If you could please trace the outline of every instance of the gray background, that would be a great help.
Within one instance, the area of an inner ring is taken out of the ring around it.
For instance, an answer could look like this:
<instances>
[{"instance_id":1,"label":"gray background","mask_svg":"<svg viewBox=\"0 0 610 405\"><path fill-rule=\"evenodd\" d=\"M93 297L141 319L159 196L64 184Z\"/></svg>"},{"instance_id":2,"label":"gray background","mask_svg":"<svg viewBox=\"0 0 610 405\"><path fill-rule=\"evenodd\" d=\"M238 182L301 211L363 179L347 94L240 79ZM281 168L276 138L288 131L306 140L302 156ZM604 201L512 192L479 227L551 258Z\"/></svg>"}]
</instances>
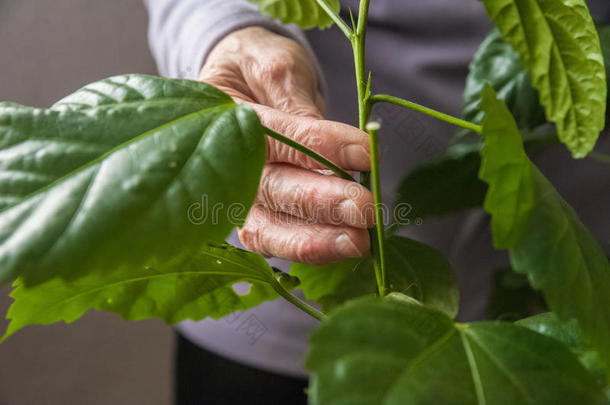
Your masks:
<instances>
[{"instance_id":1,"label":"gray background","mask_svg":"<svg viewBox=\"0 0 610 405\"><path fill-rule=\"evenodd\" d=\"M153 321L126 323L113 314L94 312L71 325L60 324L44 327L28 327L0 345L0 405L105 405L170 404L171 400L173 338L171 329L161 322ZM156 73L146 42L147 15L140 0L0 0L0 100L44 107L89 82L120 73ZM0 313L5 314L10 303L8 287L0 287ZM1 319L0 332L5 329L7 322Z\"/></svg>"}]
</instances>

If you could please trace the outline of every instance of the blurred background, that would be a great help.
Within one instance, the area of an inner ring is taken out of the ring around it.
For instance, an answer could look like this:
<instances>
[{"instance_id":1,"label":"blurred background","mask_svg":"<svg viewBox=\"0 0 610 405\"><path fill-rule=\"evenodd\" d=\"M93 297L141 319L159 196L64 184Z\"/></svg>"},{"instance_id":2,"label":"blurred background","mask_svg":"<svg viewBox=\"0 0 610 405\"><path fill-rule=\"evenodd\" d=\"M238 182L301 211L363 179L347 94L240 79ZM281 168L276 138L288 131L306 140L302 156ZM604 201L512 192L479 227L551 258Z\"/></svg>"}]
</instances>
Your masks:
<instances>
[{"instance_id":1,"label":"blurred background","mask_svg":"<svg viewBox=\"0 0 610 405\"><path fill-rule=\"evenodd\" d=\"M166 405L171 403L173 339L172 330L160 321L122 322L115 314L92 312L72 325L58 324L45 327L28 327L0 345L0 405L110 405L137 404ZM87 83L113 75L127 73L157 73L149 52L146 38L147 16L141 0L0 0L0 100L41 107L45 107ZM10 304L9 288L0 287L0 313L5 314ZM0 331L4 331L8 322L1 319Z\"/></svg>"},{"instance_id":2,"label":"blurred background","mask_svg":"<svg viewBox=\"0 0 610 405\"><path fill-rule=\"evenodd\" d=\"M160 321L122 322L116 314L92 312L72 325L59 324L43 327L27 327L0 345L0 405L168 405L172 403L172 359L174 347L173 330ZM38 107L45 107L90 82L114 75L126 73L157 73L149 51L146 37L147 15L141 0L0 0L0 99ZM10 306L9 288L0 286L0 318ZM579 200L571 200L580 211L602 200L591 199L584 192ZM595 225L597 209L589 209L583 219L587 225ZM554 174L554 179L569 178L573 165L566 165L563 170ZM0 335L9 322L0 319ZM516 300L525 301L517 294Z\"/></svg>"}]
</instances>

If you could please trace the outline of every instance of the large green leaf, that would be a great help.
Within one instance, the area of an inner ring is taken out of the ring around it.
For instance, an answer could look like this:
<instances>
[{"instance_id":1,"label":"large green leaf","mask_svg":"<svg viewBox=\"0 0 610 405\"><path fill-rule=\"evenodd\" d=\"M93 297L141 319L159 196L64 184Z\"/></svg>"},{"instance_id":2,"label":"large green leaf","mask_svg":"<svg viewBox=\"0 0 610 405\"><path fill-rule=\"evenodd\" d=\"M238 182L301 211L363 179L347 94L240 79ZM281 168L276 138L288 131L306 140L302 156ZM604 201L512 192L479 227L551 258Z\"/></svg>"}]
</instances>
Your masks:
<instances>
[{"instance_id":1,"label":"large green leaf","mask_svg":"<svg viewBox=\"0 0 610 405\"><path fill-rule=\"evenodd\" d=\"M317 405L404 405L434 404L453 405L472 405L521 404L542 405L605 404L602 389L593 376L588 373L569 349L557 341L511 323L493 322L458 324L442 313L417 305L403 302L368 298L349 303L331 315L313 335L306 365L311 372L310 403Z\"/></svg>"},{"instance_id":2,"label":"large green leaf","mask_svg":"<svg viewBox=\"0 0 610 405\"><path fill-rule=\"evenodd\" d=\"M118 313L124 320L138 320L158 317L169 323L176 323L186 319L200 320L206 317L220 318L236 311L249 309L261 303L279 297L270 285L276 282L275 273L261 256L243 251L226 245L218 246L208 245L187 259L176 260L161 267L134 267L129 271L101 272L91 273L77 280L68 281L57 278L29 287L19 281L11 295L14 300L7 316L11 321L3 339L28 325L45 325L62 321L69 323L81 317L89 308ZM248 291L235 291L233 285L243 281L252 283Z\"/></svg>"},{"instance_id":3,"label":"large green leaf","mask_svg":"<svg viewBox=\"0 0 610 405\"><path fill-rule=\"evenodd\" d=\"M22 276L28 284L43 281L55 275L72 278L97 269L129 268L142 266L153 259L160 263L181 253L196 250L206 241L222 241L234 226L242 223L255 195L265 158L265 141L262 128L256 115L249 107L235 105L227 95L206 84L138 75L129 75L107 79L87 86L49 109L43 110L6 103L0 104L0 200L4 206L0 214L0 281Z\"/></svg>"},{"instance_id":4,"label":"large green leaf","mask_svg":"<svg viewBox=\"0 0 610 405\"><path fill-rule=\"evenodd\" d=\"M542 290L550 309L555 312L564 320L576 318L587 337L601 354L606 364L610 367L610 264L603 250L569 205L532 163L525 154L520 134L514 120L503 102L496 99L493 89L486 87L483 93L482 108L486 114L483 123L483 133L485 144L482 154L481 178L490 185L484 208L492 215L492 227L495 245L499 248L510 249L511 264L514 270L527 275L533 288Z\"/></svg>"},{"instance_id":5,"label":"large green leaf","mask_svg":"<svg viewBox=\"0 0 610 405\"><path fill-rule=\"evenodd\" d=\"M606 376L603 364L599 358L598 354L584 338L581 330L575 319L568 322L561 322L557 315L551 312L547 312L519 320L516 324L529 328L544 335L557 339L572 350L579 358L584 366L591 372L598 377L600 384L605 385L608 397L610 400L610 382Z\"/></svg>"},{"instance_id":6,"label":"large green leaf","mask_svg":"<svg viewBox=\"0 0 610 405\"><path fill-rule=\"evenodd\" d=\"M484 208L492 214L492 228L495 247L501 249L507 249L513 246L522 238L529 214L536 205L533 167L524 150L522 140L513 117L503 102L499 101L491 87L486 86L483 91L481 107L485 114L485 118L483 122L483 134L485 145L481 152L482 158L482 164L479 177L490 185L485 199Z\"/></svg>"},{"instance_id":7,"label":"large green leaf","mask_svg":"<svg viewBox=\"0 0 610 405\"><path fill-rule=\"evenodd\" d=\"M444 312L453 317L457 315L459 303L459 292L453 268L440 252L429 246L407 238L393 236L386 241L386 258L389 292L399 292L414 298L427 306ZM377 290L372 259L354 259L323 266L315 266L296 263L292 264L290 274L301 281L299 288L303 290L306 298L318 302L325 311L329 311L348 300L362 296L375 294Z\"/></svg>"},{"instance_id":8,"label":"large green leaf","mask_svg":"<svg viewBox=\"0 0 610 405\"><path fill-rule=\"evenodd\" d=\"M443 157L433 162L420 166L404 178L398 189L396 203L396 208L406 203L410 209L407 213L406 218L399 218L400 221L446 215L481 206L488 186L477 177L480 165L480 145L460 145L461 147L454 147Z\"/></svg>"},{"instance_id":9,"label":"large green leaf","mask_svg":"<svg viewBox=\"0 0 610 405\"><path fill-rule=\"evenodd\" d=\"M463 116L467 120L478 123L482 121L483 113L479 108L482 91L486 83L491 85L497 93L499 98L505 102L518 123L519 128L532 129L546 121L544 110L540 105L538 92L532 85L530 75L520 62L518 53L514 51L510 45L505 42L498 30L494 29L483 42L476 53L470 67L470 71L466 81L464 96Z\"/></svg>"},{"instance_id":10,"label":"large green leaf","mask_svg":"<svg viewBox=\"0 0 610 405\"><path fill-rule=\"evenodd\" d=\"M602 53L604 57L604 61L606 70L606 79L608 80L610 77L610 26L598 26L597 28L600 39ZM610 113L610 111L607 107L606 114ZM608 87L610 88L610 83L608 83Z\"/></svg>"},{"instance_id":11,"label":"large green leaf","mask_svg":"<svg viewBox=\"0 0 610 405\"><path fill-rule=\"evenodd\" d=\"M546 121L544 110L540 104L538 91L533 87L528 70L520 61L519 56L503 38L498 30L494 29L481 44L471 64L464 94L463 116L467 120L480 123L484 114L479 108L481 97L481 91L486 83L491 85L497 93L499 99L505 101L520 129L532 129ZM610 26L598 26L597 31L600 38L601 48L606 68L606 78L610 77Z\"/></svg>"},{"instance_id":12,"label":"large green leaf","mask_svg":"<svg viewBox=\"0 0 610 405\"><path fill-rule=\"evenodd\" d=\"M444 156L433 162L424 164L413 171L404 179L399 188L396 204L408 204L411 208L405 219L411 220L433 216L442 216L481 206L486 192L486 185L479 180L477 176L480 160L478 144L456 144ZM480 109L481 93L486 83L492 86L500 99L506 102L509 109L515 118L519 128L532 129L545 122L544 109L540 106L538 92L532 85L530 75L519 59L519 55L503 39L498 30L494 30L482 43L471 64L464 94L464 107L463 114L466 120L480 122L484 114ZM598 27L603 53L606 60L610 61L610 27ZM534 148L548 146L546 141L533 134L525 143L528 151ZM610 69L610 63L606 62L606 70ZM428 186L435 183L435 187Z\"/></svg>"},{"instance_id":13,"label":"large green leaf","mask_svg":"<svg viewBox=\"0 0 610 405\"><path fill-rule=\"evenodd\" d=\"M506 40L520 55L523 62L530 70L535 88L539 91L541 104L545 107L547 119L556 123L559 137L568 147L575 157L583 157L593 149L600 132L604 128L607 92L605 71L598 35L588 9L584 0L483 0L488 13Z\"/></svg>"},{"instance_id":14,"label":"large green leaf","mask_svg":"<svg viewBox=\"0 0 610 405\"><path fill-rule=\"evenodd\" d=\"M296 24L304 29L319 28L327 28L333 25L332 20L318 3L317 0L248 0L257 5L262 13L272 18L279 19L286 24ZM326 2L335 13L339 13L340 9L340 5L339 0L321 0Z\"/></svg>"}]
</instances>

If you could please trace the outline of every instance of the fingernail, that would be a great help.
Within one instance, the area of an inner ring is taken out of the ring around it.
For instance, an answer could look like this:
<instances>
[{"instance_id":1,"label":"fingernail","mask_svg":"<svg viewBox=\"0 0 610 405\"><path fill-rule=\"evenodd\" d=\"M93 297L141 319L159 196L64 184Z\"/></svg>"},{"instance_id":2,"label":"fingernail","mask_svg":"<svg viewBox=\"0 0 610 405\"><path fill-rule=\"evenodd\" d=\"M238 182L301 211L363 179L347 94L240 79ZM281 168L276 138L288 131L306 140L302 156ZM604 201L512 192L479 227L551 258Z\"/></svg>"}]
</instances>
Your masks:
<instances>
[{"instance_id":1,"label":"fingernail","mask_svg":"<svg viewBox=\"0 0 610 405\"><path fill-rule=\"evenodd\" d=\"M356 144L350 144L343 147L341 151L341 158L345 169L358 169L363 167L367 167L369 163L369 155L366 149L362 145Z\"/></svg>"},{"instance_id":2,"label":"fingernail","mask_svg":"<svg viewBox=\"0 0 610 405\"><path fill-rule=\"evenodd\" d=\"M352 258L361 257L362 253L358 249L351 239L346 233L343 233L336 239L335 244L336 248L339 254L345 257Z\"/></svg>"}]
</instances>

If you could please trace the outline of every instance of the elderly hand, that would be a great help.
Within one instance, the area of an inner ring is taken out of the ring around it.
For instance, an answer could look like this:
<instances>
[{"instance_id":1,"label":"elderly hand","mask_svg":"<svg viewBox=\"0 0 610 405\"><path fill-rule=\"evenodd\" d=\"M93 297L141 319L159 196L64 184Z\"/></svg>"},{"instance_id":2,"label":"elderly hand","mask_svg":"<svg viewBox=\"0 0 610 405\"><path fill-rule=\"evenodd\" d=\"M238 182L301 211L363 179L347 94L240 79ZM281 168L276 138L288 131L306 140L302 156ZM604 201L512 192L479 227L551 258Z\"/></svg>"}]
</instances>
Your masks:
<instances>
[{"instance_id":1,"label":"elderly hand","mask_svg":"<svg viewBox=\"0 0 610 405\"><path fill-rule=\"evenodd\" d=\"M310 264L325 264L342 259L362 256L369 250L369 237L366 229L374 225L373 197L369 191L358 184L314 171L323 167L303 154L269 137L267 143L267 163L264 168L257 198L244 225L239 231L240 240L248 250L270 257L275 257ZM349 125L323 120L324 100L320 93L315 68L305 51L294 41L261 28L253 27L235 32L227 36L213 49L201 71L199 79L217 87L233 97L237 102L248 103L254 108L264 125L306 146L327 158L345 170L370 171L368 135Z\"/></svg>"}]
</instances>

